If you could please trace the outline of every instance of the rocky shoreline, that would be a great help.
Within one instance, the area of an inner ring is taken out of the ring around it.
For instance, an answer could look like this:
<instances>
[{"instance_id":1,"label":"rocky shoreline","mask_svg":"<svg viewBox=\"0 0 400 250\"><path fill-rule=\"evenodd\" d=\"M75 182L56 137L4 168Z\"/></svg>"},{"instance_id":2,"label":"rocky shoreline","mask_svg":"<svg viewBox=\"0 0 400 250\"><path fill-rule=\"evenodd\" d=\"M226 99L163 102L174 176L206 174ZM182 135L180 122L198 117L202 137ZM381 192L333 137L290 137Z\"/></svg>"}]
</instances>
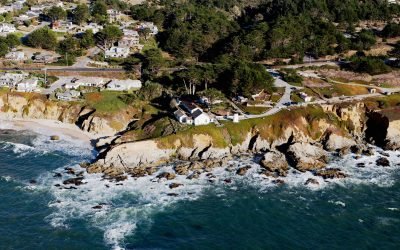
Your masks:
<instances>
[{"instance_id":1,"label":"rocky shoreline","mask_svg":"<svg viewBox=\"0 0 400 250\"><path fill-rule=\"evenodd\" d=\"M83 124L96 120L89 111L81 107L63 107L45 103L37 98L33 103L28 103L21 97L8 95L6 99L2 99L3 115L7 117L50 119L71 123L76 123L82 130L86 131L108 135L98 140L96 145L99 151L99 155L95 161L81 165L88 174L102 174L103 178L111 181L120 182L129 178L139 178L156 174L155 179L172 181L178 176L185 176L190 180L196 179L205 174L212 183L213 177L212 171L217 168L223 168L240 176L245 176L252 166L243 166L236 168L230 163L232 159L250 158L261 166L260 173L267 178L272 178L278 184L283 184L283 179L291 169L302 172L309 172L316 176L324 179L347 178L346 174L339 168L329 168L329 161L334 157L344 157L350 153L356 159L364 155L373 155L375 150L367 145L373 145L385 150L400 150L400 110L397 106L390 112L398 115L390 117L385 114L385 110L370 107L362 102L343 105L325 105L321 107L324 115L320 117L311 119L307 113L288 124L273 124L281 127L278 135L270 126L254 126L249 130L240 132L248 135L243 141L235 144L231 143L226 147L217 146L212 136L203 132L195 133L190 137L176 138L170 146L166 147L160 144L159 137L151 140L117 142L115 132L106 127L99 126L94 129L90 129ZM81 185L85 183L84 178L81 172L76 173L66 169L67 174L74 176L62 183L70 188L76 185ZM390 163L385 154L380 151L382 155L376 161L376 166L387 167ZM157 172L161 167L173 163L173 169L169 172ZM318 181L311 178L303 184L308 185L318 185ZM170 189L181 187L181 183L170 183ZM232 142L232 135L224 135L224 140ZM187 145L186 140L192 141L191 146ZM57 173L54 177L60 177L61 173ZM29 112L24 106L29 105ZM130 122L126 119L125 126ZM357 167L364 167L361 163ZM226 183L231 182L227 178Z\"/></svg>"},{"instance_id":2,"label":"rocky shoreline","mask_svg":"<svg viewBox=\"0 0 400 250\"><path fill-rule=\"evenodd\" d=\"M212 138L204 134L194 135L194 147L190 148L182 147L178 140L175 148L160 148L156 140L152 140L112 145L100 154L96 161L85 166L87 173L102 173L107 178L120 180L128 177L137 178L151 175L157 171L158 167L167 164L175 164L174 171L160 176L159 178L173 179L177 175L184 175L189 179L196 179L202 174L209 174L213 168L224 167L229 171L233 171L228 162L234 158L239 159L243 157L262 158L256 162L262 166L262 174L269 178L275 178L279 184L283 182L279 178L285 177L291 168L301 172L309 172L324 179L346 178L346 174L338 168L328 168L331 157L344 157L349 154L353 154L355 159L364 156L372 156L376 151L367 144L377 146L384 150L400 150L400 120L390 120L379 112L370 109L361 103L345 107L332 106L323 106L325 112L344 123L351 124L350 129L340 130L336 127L323 120L317 121L322 134L317 138L313 138L294 125L286 128L285 132L276 139L270 140L261 137L259 132L249 132L247 138L243 143L225 148L218 148L213 146ZM376 162L377 166L388 167L390 163L385 154L380 151L382 155ZM244 175L250 167L243 167L234 170L239 176ZM316 180L309 179L306 184L316 184Z\"/></svg>"}]
</instances>

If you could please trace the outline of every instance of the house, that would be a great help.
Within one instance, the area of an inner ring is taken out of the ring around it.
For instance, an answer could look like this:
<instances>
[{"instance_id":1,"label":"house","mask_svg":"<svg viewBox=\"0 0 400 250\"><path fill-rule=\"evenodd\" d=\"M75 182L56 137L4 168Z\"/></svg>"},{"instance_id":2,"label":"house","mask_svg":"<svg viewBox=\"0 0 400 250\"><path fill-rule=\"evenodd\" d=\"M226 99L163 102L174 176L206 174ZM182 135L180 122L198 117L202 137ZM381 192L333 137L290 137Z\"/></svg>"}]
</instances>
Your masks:
<instances>
[{"instance_id":1,"label":"house","mask_svg":"<svg viewBox=\"0 0 400 250\"><path fill-rule=\"evenodd\" d=\"M118 47L122 47L129 48L133 47L133 46L138 44L138 40L135 39L137 38L130 37L126 37L126 36L122 38L118 41Z\"/></svg>"},{"instance_id":2,"label":"house","mask_svg":"<svg viewBox=\"0 0 400 250\"><path fill-rule=\"evenodd\" d=\"M52 63L56 61L57 61L57 57L54 56L49 54L43 54L39 53L41 54L35 54L33 57L33 61L36 63Z\"/></svg>"},{"instance_id":3,"label":"house","mask_svg":"<svg viewBox=\"0 0 400 250\"><path fill-rule=\"evenodd\" d=\"M79 87L79 86L90 87L103 87L105 83L105 82L104 78L96 77L83 77L85 78L75 79L74 81L75 85Z\"/></svg>"},{"instance_id":4,"label":"house","mask_svg":"<svg viewBox=\"0 0 400 250\"><path fill-rule=\"evenodd\" d=\"M25 53L20 51L13 51L11 52L10 52L5 55L5 59L15 61L23 61L25 58Z\"/></svg>"},{"instance_id":5,"label":"house","mask_svg":"<svg viewBox=\"0 0 400 250\"><path fill-rule=\"evenodd\" d=\"M11 87L13 87L29 75L27 74L21 73L5 73L1 75L0 76L0 86Z\"/></svg>"},{"instance_id":6,"label":"house","mask_svg":"<svg viewBox=\"0 0 400 250\"><path fill-rule=\"evenodd\" d=\"M69 32L73 30L76 26L71 22L60 21L56 21L51 23L51 29L58 32Z\"/></svg>"},{"instance_id":7,"label":"house","mask_svg":"<svg viewBox=\"0 0 400 250\"><path fill-rule=\"evenodd\" d=\"M38 79L24 79L16 85L17 87L17 91L24 92L32 92L36 90L38 86Z\"/></svg>"},{"instance_id":8,"label":"house","mask_svg":"<svg viewBox=\"0 0 400 250\"><path fill-rule=\"evenodd\" d=\"M116 47L114 46L109 49L105 51L105 57L108 58L125 58L129 56L130 52L129 48L125 47Z\"/></svg>"},{"instance_id":9,"label":"house","mask_svg":"<svg viewBox=\"0 0 400 250\"><path fill-rule=\"evenodd\" d=\"M11 24L7 23L1 23L0 26L0 33L4 33L6 34L15 32L16 30L15 26Z\"/></svg>"},{"instance_id":10,"label":"house","mask_svg":"<svg viewBox=\"0 0 400 250\"><path fill-rule=\"evenodd\" d=\"M87 31L88 30L93 30L91 31L95 34L102 30L103 28L103 26L99 25L96 23L90 23L82 27L78 27L78 33L82 33Z\"/></svg>"},{"instance_id":11,"label":"house","mask_svg":"<svg viewBox=\"0 0 400 250\"><path fill-rule=\"evenodd\" d=\"M205 113L202 110L198 109L193 113L192 112L193 124L196 126L203 125L207 125L211 122L211 118Z\"/></svg>"},{"instance_id":12,"label":"house","mask_svg":"<svg viewBox=\"0 0 400 250\"><path fill-rule=\"evenodd\" d=\"M71 90L70 90L63 93L57 93L56 96L58 100L67 101L71 101L79 97L80 97L81 93L79 91Z\"/></svg>"},{"instance_id":13,"label":"house","mask_svg":"<svg viewBox=\"0 0 400 250\"><path fill-rule=\"evenodd\" d=\"M179 105L181 108L185 110L191 114L192 114L198 110L202 111L199 107L192 103L184 101L181 101Z\"/></svg>"},{"instance_id":14,"label":"house","mask_svg":"<svg viewBox=\"0 0 400 250\"><path fill-rule=\"evenodd\" d=\"M189 124L189 125L193 124L196 126L203 125L207 125L212 122L212 119L200 108L194 104L189 102L183 101L179 101L178 99L178 107L176 111L175 110L174 115L179 122L185 124Z\"/></svg>"},{"instance_id":15,"label":"house","mask_svg":"<svg viewBox=\"0 0 400 250\"><path fill-rule=\"evenodd\" d=\"M112 23L120 21L122 16L121 13L121 11L114 9L108 9L107 12L110 24L111 23Z\"/></svg>"},{"instance_id":16,"label":"house","mask_svg":"<svg viewBox=\"0 0 400 250\"><path fill-rule=\"evenodd\" d=\"M306 102L311 102L312 101L312 97L307 95L306 93L302 92L299 93L300 98L301 98Z\"/></svg>"},{"instance_id":17,"label":"house","mask_svg":"<svg viewBox=\"0 0 400 250\"><path fill-rule=\"evenodd\" d=\"M142 22L137 25L137 29L140 30L149 29L150 33L148 34L153 35L157 35L159 31L157 26L152 22Z\"/></svg>"},{"instance_id":18,"label":"house","mask_svg":"<svg viewBox=\"0 0 400 250\"><path fill-rule=\"evenodd\" d=\"M174 112L175 119L176 118L180 123L184 124L188 124L189 125L193 124L193 120L189 117L187 116L185 112L180 109L179 109Z\"/></svg>"},{"instance_id":19,"label":"house","mask_svg":"<svg viewBox=\"0 0 400 250\"><path fill-rule=\"evenodd\" d=\"M128 90L135 88L141 88L142 86L142 84L140 80L121 80L113 79L106 85L106 89L109 90L121 91Z\"/></svg>"}]
</instances>

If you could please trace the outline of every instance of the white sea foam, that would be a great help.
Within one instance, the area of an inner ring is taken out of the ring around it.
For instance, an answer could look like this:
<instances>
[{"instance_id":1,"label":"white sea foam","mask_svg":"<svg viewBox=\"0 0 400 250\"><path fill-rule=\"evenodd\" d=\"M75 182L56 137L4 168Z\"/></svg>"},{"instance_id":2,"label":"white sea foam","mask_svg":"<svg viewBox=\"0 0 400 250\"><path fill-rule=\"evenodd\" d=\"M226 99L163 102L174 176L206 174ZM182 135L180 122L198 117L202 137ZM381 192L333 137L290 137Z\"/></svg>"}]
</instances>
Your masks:
<instances>
[{"instance_id":1,"label":"white sea foam","mask_svg":"<svg viewBox=\"0 0 400 250\"><path fill-rule=\"evenodd\" d=\"M0 176L0 179L5 181L8 182L12 181L12 177L10 176Z\"/></svg>"},{"instance_id":2,"label":"white sea foam","mask_svg":"<svg viewBox=\"0 0 400 250\"><path fill-rule=\"evenodd\" d=\"M50 173L40 178L40 185L50 189L55 199L48 204L55 211L46 218L52 226L67 228L72 219L80 218L88 221L91 226L98 228L104 232L104 239L107 245L114 249L125 248L124 239L134 234L137 229L146 226L150 228L154 214L158 213L182 200L195 200L202 196L209 189L223 200L227 189L236 190L243 186L248 186L256 188L260 191L260 195L268 195L267 192L281 185L274 184L275 179L260 174L260 166L249 159L241 159L237 161L233 160L228 164L234 167L215 168L212 173L216 178L208 178L204 172L199 179L187 180L185 176L178 176L172 181L155 179L156 175L165 171L172 172L172 166L162 166L155 175L135 179L130 177L120 185L103 179L100 174L84 175L87 183L74 189L66 189L53 186L62 182L60 179L54 179ZM375 167L375 162L379 155L365 157L355 160L351 154L342 159L333 161L330 167L339 167L348 177L343 179L325 180L308 172L303 173L295 170L290 170L287 177L281 178L285 182L284 186L291 192L300 188L318 191L327 188L332 188L336 186L366 185L388 186L393 185L394 181L393 173L398 172L399 166L396 166L400 161L395 152L389 152L388 160L392 163L391 167ZM252 166L244 176L238 176L235 171L242 166ZM336 199L329 202L338 206L346 207L344 202ZM310 177L318 181L318 185L309 184L305 187L305 183ZM174 189L168 188L170 183L180 183L184 185ZM357 167L356 164L362 162L367 165L363 168ZM78 166L73 166L78 171L83 170ZM101 204L101 209L92 208ZM59 168L57 172L63 172L63 168ZM227 178L231 181L226 183Z\"/></svg>"}]
</instances>

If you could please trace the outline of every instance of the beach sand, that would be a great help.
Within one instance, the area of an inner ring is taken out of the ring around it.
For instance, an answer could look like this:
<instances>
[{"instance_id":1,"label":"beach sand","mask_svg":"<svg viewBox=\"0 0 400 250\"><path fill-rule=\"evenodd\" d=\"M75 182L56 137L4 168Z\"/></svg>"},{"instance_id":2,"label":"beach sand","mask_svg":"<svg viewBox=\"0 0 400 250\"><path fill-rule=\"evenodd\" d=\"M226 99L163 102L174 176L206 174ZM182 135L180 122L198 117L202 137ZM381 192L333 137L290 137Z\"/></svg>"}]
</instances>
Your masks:
<instances>
[{"instance_id":1,"label":"beach sand","mask_svg":"<svg viewBox=\"0 0 400 250\"><path fill-rule=\"evenodd\" d=\"M32 131L38 134L49 136L58 136L62 140L78 140L90 144L92 140L99 138L92 134L83 131L73 124L68 124L53 120L37 119L14 119L4 118L0 116L0 129L26 130Z\"/></svg>"}]
</instances>

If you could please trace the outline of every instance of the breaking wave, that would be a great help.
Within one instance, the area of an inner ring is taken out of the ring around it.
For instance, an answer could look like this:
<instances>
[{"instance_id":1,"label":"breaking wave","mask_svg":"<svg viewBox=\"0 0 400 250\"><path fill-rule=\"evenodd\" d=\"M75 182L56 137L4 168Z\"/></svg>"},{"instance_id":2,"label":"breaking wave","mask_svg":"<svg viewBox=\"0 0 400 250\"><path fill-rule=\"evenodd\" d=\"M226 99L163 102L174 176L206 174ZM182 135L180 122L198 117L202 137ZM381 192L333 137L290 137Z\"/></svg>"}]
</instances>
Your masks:
<instances>
[{"instance_id":1,"label":"breaking wave","mask_svg":"<svg viewBox=\"0 0 400 250\"><path fill-rule=\"evenodd\" d=\"M100 174L84 175L85 183L72 189L67 189L61 184L64 179L73 177L63 173L62 179L54 178L50 173L42 178L42 184L51 190L54 200L48 204L55 211L46 218L52 226L68 228L72 219L81 218L89 221L90 225L103 231L104 242L109 246L115 249L125 248L125 239L135 234L137 228L150 227L155 214L172 207L178 202L184 200L196 200L211 191L224 200L224 193L227 189L234 190L244 186L249 186L255 188L263 193L282 187L292 190L296 190L300 188L315 191L332 188L338 185L343 187L357 185L376 185L380 187L387 187L393 185L395 181L394 173L398 172L400 160L398 153L394 152L386 152L392 167L379 167L374 164L380 154L378 149L376 155L354 159L354 155L349 155L342 159L333 160L329 167L339 167L348 177L344 179L325 180L308 172L303 173L296 170L290 170L288 176L280 179L284 181L284 185L276 184L276 179L259 174L260 166L251 159L232 160L224 167L214 169L211 173L202 173L199 179L187 180L186 176L178 176L173 180L159 180L155 177L162 172L172 172L173 165L164 166L151 176L136 178L129 177L126 181L117 183L108 180L104 180ZM252 166L244 176L238 176L235 171L242 166ZM334 199L328 202L345 209L346 205L343 201ZM306 180L310 178L316 179L319 184L305 185ZM173 189L168 186L172 183L179 183L184 185ZM84 171L78 166L73 166L75 172ZM366 163L364 168L357 167L357 163ZM61 167L57 172L66 172Z\"/></svg>"}]
</instances>

